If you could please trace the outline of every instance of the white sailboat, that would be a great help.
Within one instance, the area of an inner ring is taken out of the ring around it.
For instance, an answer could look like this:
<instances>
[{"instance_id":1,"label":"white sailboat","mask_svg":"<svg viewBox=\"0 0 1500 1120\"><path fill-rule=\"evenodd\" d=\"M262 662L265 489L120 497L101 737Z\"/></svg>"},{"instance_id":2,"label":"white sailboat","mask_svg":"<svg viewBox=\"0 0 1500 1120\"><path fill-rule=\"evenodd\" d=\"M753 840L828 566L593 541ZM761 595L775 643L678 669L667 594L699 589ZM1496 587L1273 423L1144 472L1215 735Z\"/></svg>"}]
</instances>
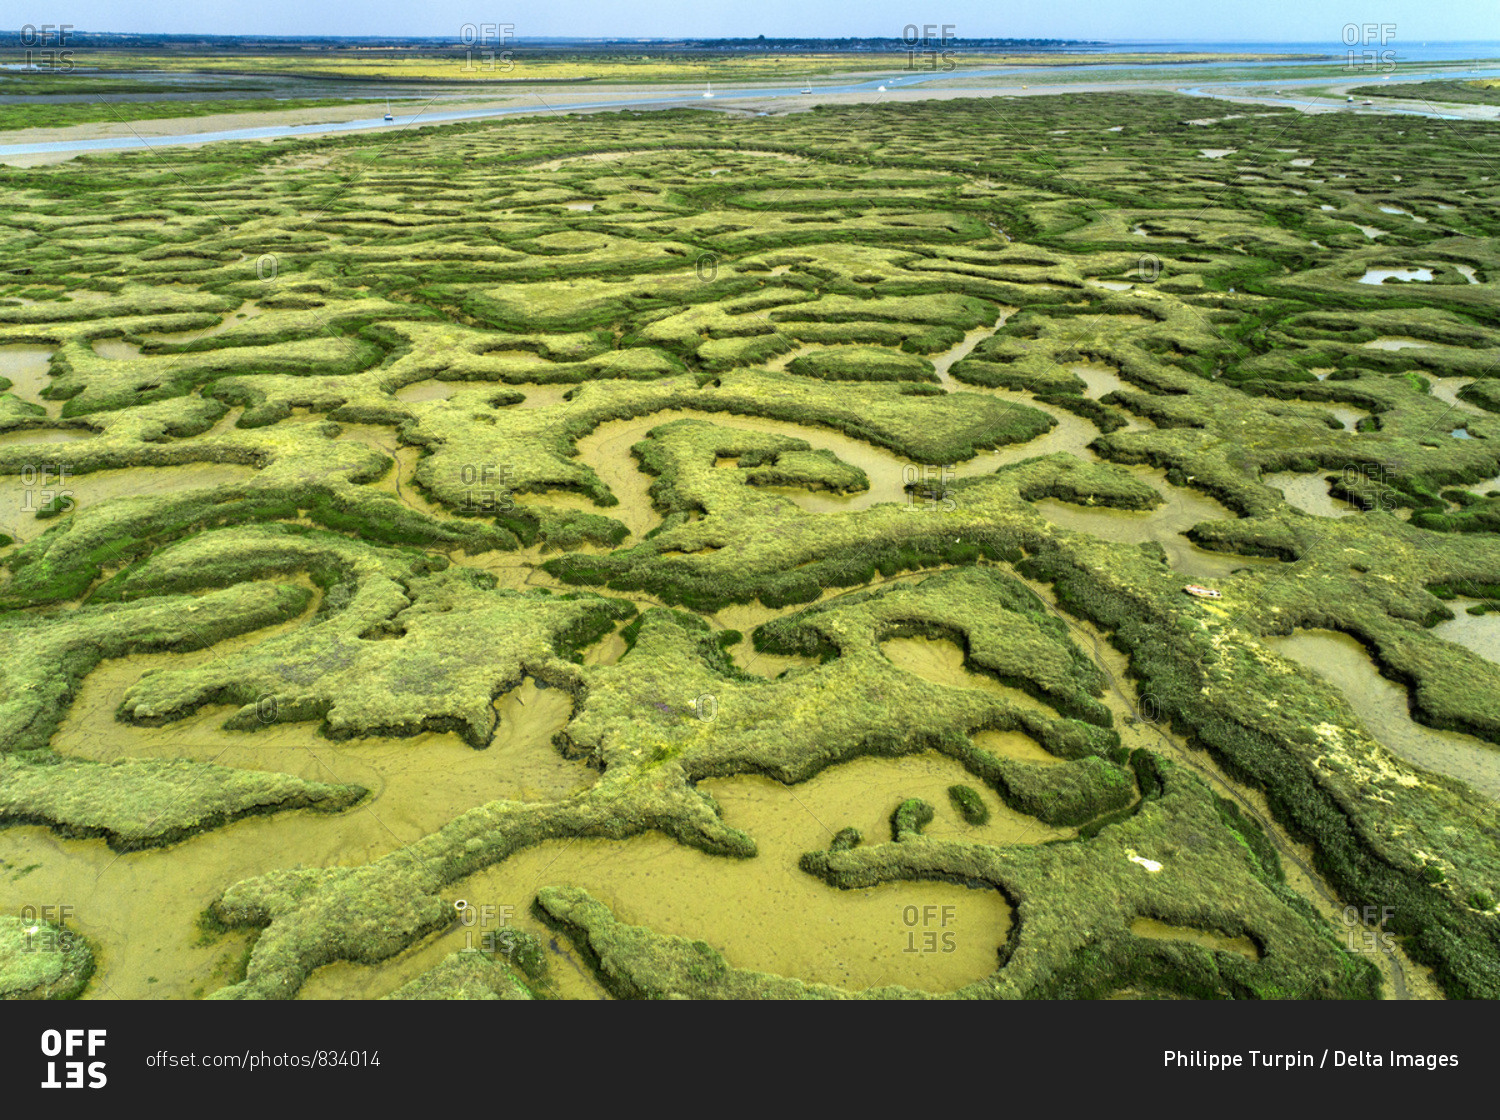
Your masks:
<instances>
[{"instance_id":1,"label":"white sailboat","mask_svg":"<svg viewBox=\"0 0 1500 1120\"><path fill-rule=\"evenodd\" d=\"M389 122L394 120L394 117L391 111L389 100L387 97L387 112L384 117L385 121Z\"/></svg>"},{"instance_id":2,"label":"white sailboat","mask_svg":"<svg viewBox=\"0 0 1500 1120\"><path fill-rule=\"evenodd\" d=\"M711 81L708 81L706 90L702 95L703 98L708 99L712 99L714 96L711 86Z\"/></svg>"}]
</instances>

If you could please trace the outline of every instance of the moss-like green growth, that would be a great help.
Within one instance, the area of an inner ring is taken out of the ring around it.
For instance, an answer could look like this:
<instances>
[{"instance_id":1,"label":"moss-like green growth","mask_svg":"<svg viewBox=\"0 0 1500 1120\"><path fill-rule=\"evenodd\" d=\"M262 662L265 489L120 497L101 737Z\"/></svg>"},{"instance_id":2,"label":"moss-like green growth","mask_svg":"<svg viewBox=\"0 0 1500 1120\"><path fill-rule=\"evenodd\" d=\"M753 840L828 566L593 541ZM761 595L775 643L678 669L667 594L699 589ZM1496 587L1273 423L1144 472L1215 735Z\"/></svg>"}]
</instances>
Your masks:
<instances>
[{"instance_id":1,"label":"moss-like green growth","mask_svg":"<svg viewBox=\"0 0 1500 1120\"><path fill-rule=\"evenodd\" d=\"M1319 867L1354 904L1379 898L1395 912L1391 924L1414 956L1432 963L1451 993L1474 995L1496 991L1485 960L1500 949L1494 928L1458 903L1468 884L1493 881L1500 854L1478 821L1486 810L1475 795L1454 783L1413 772L1364 735L1344 701L1293 669L1253 649L1213 638L1226 623L1210 613L1185 626L1178 619L1185 605L1168 580L1150 580L1115 553L1106 561L1096 547L1094 559L1067 560L1057 551L1029 559L1028 572L1055 582L1063 604L1112 631L1164 717L1212 750L1229 773L1264 789L1275 814L1312 843ZM1345 614L1325 585L1263 578L1237 592L1238 625L1272 629L1339 616L1348 629L1373 620L1368 600ZM1386 840L1377 845L1366 837L1390 835L1394 828L1404 837L1402 858L1392 862ZM1396 645L1394 622L1371 628L1398 647L1415 654L1421 643ZM1275 708L1256 698L1275 692ZM1393 542L1388 536L1380 548L1387 557ZM1338 560L1348 571L1346 552Z\"/></svg>"},{"instance_id":2,"label":"moss-like green growth","mask_svg":"<svg viewBox=\"0 0 1500 1120\"><path fill-rule=\"evenodd\" d=\"M660 471L663 480L653 492L672 496L677 508L707 510L703 518L672 523L634 547L610 554L569 556L547 561L543 568L568 583L606 586L619 591L643 590L668 601L707 611L757 598L770 607L813 601L824 588L864 584L880 574L988 559L1019 559L1022 544L1050 536L1030 502L1049 496L1067 501L1144 509L1160 503L1158 492L1134 477L1104 465L1083 463L1063 455L1040 457L948 485L942 509L914 517L921 505L882 503L850 514L807 514L780 498L759 495L722 477L680 430L656 434L663 444L660 452L643 456L645 464Z\"/></svg>"},{"instance_id":3,"label":"moss-like green growth","mask_svg":"<svg viewBox=\"0 0 1500 1120\"><path fill-rule=\"evenodd\" d=\"M26 916L0 915L0 1000L74 999L85 989L94 971L94 956L89 944L81 935L55 922Z\"/></svg>"},{"instance_id":4,"label":"moss-like green growth","mask_svg":"<svg viewBox=\"0 0 1500 1120\"><path fill-rule=\"evenodd\" d=\"M912 355L877 348L847 347L838 349L816 350L796 357L786 366L789 372L797 375L835 381L937 381L932 362Z\"/></svg>"},{"instance_id":5,"label":"moss-like green growth","mask_svg":"<svg viewBox=\"0 0 1500 1120\"><path fill-rule=\"evenodd\" d=\"M923 828L934 819L935 812L931 805L921 799L913 798L902 802L893 812L891 819L893 839L898 840L919 836Z\"/></svg>"},{"instance_id":6,"label":"moss-like green growth","mask_svg":"<svg viewBox=\"0 0 1500 1120\"><path fill-rule=\"evenodd\" d=\"M331 960L380 964L453 920L446 888L543 841L659 833L719 858L753 859L758 839L725 822L700 780L752 772L794 785L851 759L943 753L975 794L1054 831L1045 844L944 841L911 810L899 843L858 843L848 829L802 863L832 889L937 878L1003 894L1025 912L971 996L1370 996L1374 975L1283 882L1280 855L1305 840L1341 904L1392 907L1392 928L1453 996L1496 996L1499 859L1488 800L1390 754L1333 689L1270 651L1273 637L1311 626L1355 635L1424 723L1500 742L1500 669L1434 631L1452 595L1500 602L1493 481L1500 472L1496 220L1480 122L1291 113L1251 116L1204 117L1182 97L1115 93L1016 99L1004 111L1014 129L1048 137L1048 166L994 136L994 106L978 99L824 109L748 120L681 110L447 125L372 144L367 136L175 153L102 157L51 169L1 169L0 246L25 267L0 277L0 473L14 481L0 584L0 727L12 819L130 847L161 843L252 811L351 804L357 789L157 759L95 765L52 755L51 736L101 658L183 653L249 634L232 650L128 680L119 717L150 725L227 703L231 727L305 719L339 740L452 729L478 748L492 741L497 697L525 678L566 690L574 704L554 746L598 769L598 782L563 802L482 800L403 848L367 863L275 869L221 887L215 920L261 931L221 997L285 998ZM846 995L732 968L712 947L624 926L574 892L546 896L544 910L588 947L616 993L651 996ZM525 953L444 961L412 991L466 995L543 994ZM1123 748L1111 717L1131 686L1159 726L1213 752L1226 800L1163 760L1183 745ZM1062 617L1001 567L1014 562L1103 632L1128 663L1107 673ZM758 653L806 660L771 680L735 666L723 622L753 633ZM587 651L636 609L559 583L644 596L623 641ZM992 732L1025 734L1044 754L986 748ZM1368 271L1412 269L1433 279L1366 283ZM1222 600L1184 597L1186 581L1211 581Z\"/></svg>"},{"instance_id":7,"label":"moss-like green growth","mask_svg":"<svg viewBox=\"0 0 1500 1120\"><path fill-rule=\"evenodd\" d=\"M423 731L456 731L476 748L489 744L498 720L491 700L520 684L524 674L564 687L576 680L577 668L567 655L597 640L635 610L631 605L596 597L496 590L493 575L459 567L417 576L384 554L327 534L292 535L225 530L223 536L259 546L259 553L243 547L234 554L247 571L332 564L359 572L352 581L339 583L348 602L325 620L190 669L164 671L144 679L126 694L120 717L145 725L179 719L209 702L238 706L226 726L246 730L268 723L318 719L333 739L372 734L413 735ZM127 577L119 593L203 577L200 555L224 552L210 533L167 550Z\"/></svg>"},{"instance_id":8,"label":"moss-like green growth","mask_svg":"<svg viewBox=\"0 0 1500 1120\"><path fill-rule=\"evenodd\" d=\"M948 788L948 793L955 809L967 823L978 826L987 823L990 817L989 809L980 795L971 787L961 784L956 784Z\"/></svg>"},{"instance_id":9,"label":"moss-like green growth","mask_svg":"<svg viewBox=\"0 0 1500 1120\"><path fill-rule=\"evenodd\" d=\"M55 618L19 611L0 614L0 650L4 650L3 673L6 689L0 700L0 750L12 752L43 751L85 677L105 658L150 651L201 649L227 637L293 619L306 609L312 594L302 586L246 583L198 597L167 595L146 602L83 607Z\"/></svg>"},{"instance_id":10,"label":"moss-like green growth","mask_svg":"<svg viewBox=\"0 0 1500 1120\"><path fill-rule=\"evenodd\" d=\"M187 760L124 760L108 764L69 762L46 764L23 763L0 757L0 825L42 824L69 838L103 837L115 850L130 851L170 844L245 816L309 807L326 812L342 811L359 802L368 792L360 786L306 781L289 775L236 769Z\"/></svg>"},{"instance_id":11,"label":"moss-like green growth","mask_svg":"<svg viewBox=\"0 0 1500 1120\"><path fill-rule=\"evenodd\" d=\"M527 1000L538 998L530 985L536 981L512 969L509 963L493 954L475 950L452 953L438 965L407 983L384 998L396 1000Z\"/></svg>"},{"instance_id":12,"label":"moss-like green growth","mask_svg":"<svg viewBox=\"0 0 1500 1120\"><path fill-rule=\"evenodd\" d=\"M846 851L858 846L864 839L860 830L851 826L838 830L830 844L830 850L841 851Z\"/></svg>"}]
</instances>

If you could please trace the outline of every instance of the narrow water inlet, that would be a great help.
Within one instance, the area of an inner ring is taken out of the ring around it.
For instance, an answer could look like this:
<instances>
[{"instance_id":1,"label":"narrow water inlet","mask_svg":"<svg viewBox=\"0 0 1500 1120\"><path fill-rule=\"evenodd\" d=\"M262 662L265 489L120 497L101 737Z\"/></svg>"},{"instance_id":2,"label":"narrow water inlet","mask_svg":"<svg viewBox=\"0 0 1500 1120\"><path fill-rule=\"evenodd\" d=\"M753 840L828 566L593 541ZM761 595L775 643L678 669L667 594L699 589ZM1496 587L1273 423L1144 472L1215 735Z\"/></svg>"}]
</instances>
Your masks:
<instances>
[{"instance_id":1,"label":"narrow water inlet","mask_svg":"<svg viewBox=\"0 0 1500 1120\"><path fill-rule=\"evenodd\" d=\"M1258 947L1252 939L1243 935L1233 936L1217 931L1170 924L1148 918L1138 918L1131 922L1130 931L1134 936L1156 940L1185 941L1211 950L1234 952L1253 960L1259 960L1261 955Z\"/></svg>"},{"instance_id":2,"label":"narrow water inlet","mask_svg":"<svg viewBox=\"0 0 1500 1120\"><path fill-rule=\"evenodd\" d=\"M1409 268L1368 268L1358 282L1364 284L1381 284L1388 280L1425 282L1433 280L1433 271L1429 268Z\"/></svg>"},{"instance_id":3,"label":"narrow water inlet","mask_svg":"<svg viewBox=\"0 0 1500 1120\"><path fill-rule=\"evenodd\" d=\"M1461 598L1448 603L1455 616L1452 620L1437 623L1430 631L1443 639L1462 645L1474 653L1496 664L1500 664L1500 613L1490 612L1476 615L1467 613L1469 608L1478 604L1477 600Z\"/></svg>"},{"instance_id":4,"label":"narrow water inlet","mask_svg":"<svg viewBox=\"0 0 1500 1120\"><path fill-rule=\"evenodd\" d=\"M1359 507L1332 496L1326 474L1321 472L1305 473L1275 472L1261 476L1261 484L1281 492L1288 504L1308 514L1321 517L1343 517L1360 512Z\"/></svg>"},{"instance_id":5,"label":"narrow water inlet","mask_svg":"<svg viewBox=\"0 0 1500 1120\"><path fill-rule=\"evenodd\" d=\"M1381 676L1363 645L1352 636L1334 631L1305 630L1288 637L1268 637L1261 640L1271 649L1311 669L1340 691L1368 730L1383 745L1409 763L1462 781L1492 799L1500 800L1500 749L1466 734L1432 729L1416 722L1411 716L1406 688Z\"/></svg>"},{"instance_id":6,"label":"narrow water inlet","mask_svg":"<svg viewBox=\"0 0 1500 1120\"><path fill-rule=\"evenodd\" d=\"M46 401L40 394L51 382L49 371L50 360L54 352L54 348L25 345L0 345L0 376L13 383L8 391L20 399L49 409L49 415L54 415L61 402Z\"/></svg>"}]
</instances>

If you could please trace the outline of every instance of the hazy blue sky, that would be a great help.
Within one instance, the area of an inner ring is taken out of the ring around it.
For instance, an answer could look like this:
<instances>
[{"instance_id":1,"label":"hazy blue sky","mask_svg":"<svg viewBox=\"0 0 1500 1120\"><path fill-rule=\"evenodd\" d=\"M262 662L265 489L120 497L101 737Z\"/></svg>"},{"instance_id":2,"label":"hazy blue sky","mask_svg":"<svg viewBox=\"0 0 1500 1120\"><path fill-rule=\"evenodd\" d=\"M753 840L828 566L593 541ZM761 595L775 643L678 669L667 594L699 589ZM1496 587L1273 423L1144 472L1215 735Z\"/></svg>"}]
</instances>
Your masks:
<instances>
[{"instance_id":1,"label":"hazy blue sky","mask_svg":"<svg viewBox=\"0 0 1500 1120\"><path fill-rule=\"evenodd\" d=\"M1394 43L1444 39L1500 39L1500 0L1230 0L1048 0L1044 3L999 3L983 0L759 0L751 4L684 0L358 0L44 0L8 2L5 25L65 23L82 30L236 34L453 36L457 40L464 25L511 24L517 36L658 37L672 36L899 35L907 24L954 25L958 36L1340 42L1345 25L1394 25Z\"/></svg>"}]
</instances>

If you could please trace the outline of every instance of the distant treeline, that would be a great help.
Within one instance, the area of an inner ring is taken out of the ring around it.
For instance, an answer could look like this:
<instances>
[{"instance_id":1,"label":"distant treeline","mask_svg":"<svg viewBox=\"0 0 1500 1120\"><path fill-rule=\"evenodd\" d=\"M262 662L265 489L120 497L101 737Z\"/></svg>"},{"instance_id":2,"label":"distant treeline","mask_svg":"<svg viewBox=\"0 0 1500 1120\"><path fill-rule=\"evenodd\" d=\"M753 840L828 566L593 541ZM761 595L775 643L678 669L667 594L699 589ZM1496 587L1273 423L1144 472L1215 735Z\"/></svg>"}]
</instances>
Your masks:
<instances>
[{"instance_id":1,"label":"distant treeline","mask_svg":"<svg viewBox=\"0 0 1500 1120\"><path fill-rule=\"evenodd\" d=\"M902 36L871 38L719 39L683 40L680 45L689 49L795 52L895 52L913 49L947 49L961 51L1012 51L1075 50L1108 46L1104 42L1060 39L961 38L952 34L952 25L921 26L909 24Z\"/></svg>"},{"instance_id":2,"label":"distant treeline","mask_svg":"<svg viewBox=\"0 0 1500 1120\"><path fill-rule=\"evenodd\" d=\"M501 25L487 25L483 32L474 24L466 41L463 35L439 37L320 37L230 36L191 34L145 34L83 31L70 25L32 24L0 33L0 45L27 47L81 47L128 50L222 50L240 52L270 52L353 49L430 50L471 45L481 33L490 44L503 40L506 46L538 51L600 52L678 50L814 53L896 52L914 49L939 49L961 51L1037 51L1097 49L1110 45L1106 42L1058 39L955 38L952 25L908 25L899 36L867 38L814 38L610 39L534 38L501 33Z\"/></svg>"}]
</instances>

